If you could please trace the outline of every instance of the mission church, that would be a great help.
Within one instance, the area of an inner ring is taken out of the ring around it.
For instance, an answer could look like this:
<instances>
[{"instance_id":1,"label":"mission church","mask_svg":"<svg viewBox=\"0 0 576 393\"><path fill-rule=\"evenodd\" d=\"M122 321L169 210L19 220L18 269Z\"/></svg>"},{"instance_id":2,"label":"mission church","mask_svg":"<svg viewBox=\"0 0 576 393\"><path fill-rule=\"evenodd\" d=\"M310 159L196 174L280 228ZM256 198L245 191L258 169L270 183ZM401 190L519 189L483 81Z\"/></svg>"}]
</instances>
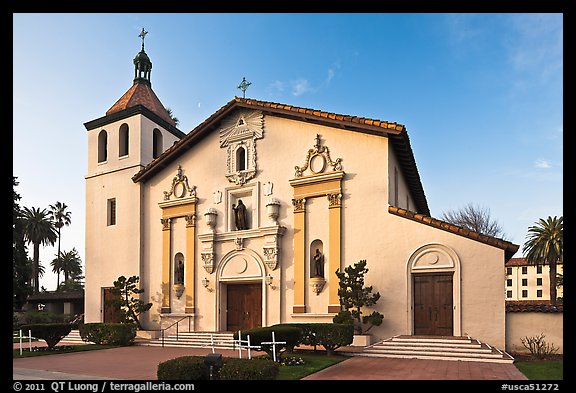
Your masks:
<instances>
[{"instance_id":1,"label":"mission church","mask_svg":"<svg viewBox=\"0 0 576 393\"><path fill-rule=\"evenodd\" d=\"M134 84L101 117L84 123L88 138L88 172L86 178L85 322L111 322L115 315L107 303L113 283L120 275L140 277L141 299L154 305L140 317L145 330L161 329L178 320L188 319L180 328L195 331L228 331L293 322L330 322L340 309L336 272L365 258L369 271L364 279L381 297L373 309L384 315L383 324L370 330L377 341L398 335L472 336L502 349L505 345L505 316L504 265L518 251L518 245L451 225L431 216L405 125L394 122L346 115L235 96L190 132L181 131L153 91L151 81L152 62L144 50L144 30L141 50L134 59Z\"/></svg>"}]
</instances>

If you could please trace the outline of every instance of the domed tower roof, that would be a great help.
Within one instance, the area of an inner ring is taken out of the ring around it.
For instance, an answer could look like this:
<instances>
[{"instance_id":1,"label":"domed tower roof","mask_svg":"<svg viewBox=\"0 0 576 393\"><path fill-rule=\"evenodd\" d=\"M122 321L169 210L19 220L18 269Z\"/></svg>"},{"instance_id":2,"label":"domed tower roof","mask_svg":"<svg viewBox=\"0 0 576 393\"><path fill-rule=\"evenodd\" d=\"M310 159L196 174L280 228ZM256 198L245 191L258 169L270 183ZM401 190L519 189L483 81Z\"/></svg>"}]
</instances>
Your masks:
<instances>
[{"instance_id":1,"label":"domed tower roof","mask_svg":"<svg viewBox=\"0 0 576 393\"><path fill-rule=\"evenodd\" d=\"M143 28L139 36L142 40L142 44L141 51L135 57L133 61L135 67L135 71L133 85L105 114L108 115L138 105L142 105L175 127L175 122L167 111L151 88L150 76L152 67L152 63L144 50L144 39L147 33Z\"/></svg>"}]
</instances>

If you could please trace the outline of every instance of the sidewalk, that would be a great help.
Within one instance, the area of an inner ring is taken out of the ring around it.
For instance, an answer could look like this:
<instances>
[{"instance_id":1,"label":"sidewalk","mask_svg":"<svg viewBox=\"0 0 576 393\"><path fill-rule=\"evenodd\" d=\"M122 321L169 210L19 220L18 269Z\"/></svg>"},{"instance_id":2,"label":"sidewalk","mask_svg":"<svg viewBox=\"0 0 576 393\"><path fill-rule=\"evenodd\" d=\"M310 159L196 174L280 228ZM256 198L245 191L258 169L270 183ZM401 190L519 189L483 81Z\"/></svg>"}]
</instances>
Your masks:
<instances>
[{"instance_id":1,"label":"sidewalk","mask_svg":"<svg viewBox=\"0 0 576 393\"><path fill-rule=\"evenodd\" d=\"M114 348L72 353L13 359L13 379L97 379L120 380L156 380L157 365L161 362L181 356L205 356L210 353L211 349L135 346ZM353 356L341 362L305 378L303 380L412 380L416 379L437 380L526 380L525 376L512 364L409 359L399 359ZM238 351L226 350L216 350L224 357L238 357ZM264 352L253 352L253 356L260 356ZM242 357L248 356L244 350Z\"/></svg>"}]
</instances>

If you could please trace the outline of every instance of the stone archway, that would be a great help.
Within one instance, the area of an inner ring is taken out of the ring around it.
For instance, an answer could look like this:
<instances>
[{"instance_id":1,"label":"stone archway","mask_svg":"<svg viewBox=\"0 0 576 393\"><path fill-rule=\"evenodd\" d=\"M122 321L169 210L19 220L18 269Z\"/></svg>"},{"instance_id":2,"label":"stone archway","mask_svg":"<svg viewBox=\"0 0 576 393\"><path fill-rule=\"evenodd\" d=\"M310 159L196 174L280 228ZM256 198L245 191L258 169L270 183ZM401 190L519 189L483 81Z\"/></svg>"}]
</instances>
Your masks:
<instances>
[{"instance_id":1,"label":"stone archway","mask_svg":"<svg viewBox=\"0 0 576 393\"><path fill-rule=\"evenodd\" d=\"M450 247L437 243L431 243L420 247L413 252L407 262L407 302L408 306L407 333L413 335L446 335L461 336L461 282L460 261L457 254Z\"/></svg>"},{"instance_id":2,"label":"stone archway","mask_svg":"<svg viewBox=\"0 0 576 393\"><path fill-rule=\"evenodd\" d=\"M218 330L226 330L230 331L241 330L263 326L266 320L265 268L263 262L255 251L248 249L231 251L222 258L216 271L217 289L216 297L219 310L216 323Z\"/></svg>"}]
</instances>

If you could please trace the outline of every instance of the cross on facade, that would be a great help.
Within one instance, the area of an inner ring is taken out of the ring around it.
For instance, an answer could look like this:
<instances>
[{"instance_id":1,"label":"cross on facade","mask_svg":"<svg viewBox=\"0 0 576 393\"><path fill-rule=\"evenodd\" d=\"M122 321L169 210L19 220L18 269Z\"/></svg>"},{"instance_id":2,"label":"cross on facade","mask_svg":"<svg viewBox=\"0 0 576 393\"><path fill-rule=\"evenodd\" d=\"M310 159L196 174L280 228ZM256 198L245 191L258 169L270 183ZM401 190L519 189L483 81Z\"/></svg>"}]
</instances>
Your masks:
<instances>
[{"instance_id":1,"label":"cross on facade","mask_svg":"<svg viewBox=\"0 0 576 393\"><path fill-rule=\"evenodd\" d=\"M245 77L243 77L243 79L239 86L237 88L242 90L243 92L243 98L245 98L245 93L247 89L252 83L246 81Z\"/></svg>"}]
</instances>

